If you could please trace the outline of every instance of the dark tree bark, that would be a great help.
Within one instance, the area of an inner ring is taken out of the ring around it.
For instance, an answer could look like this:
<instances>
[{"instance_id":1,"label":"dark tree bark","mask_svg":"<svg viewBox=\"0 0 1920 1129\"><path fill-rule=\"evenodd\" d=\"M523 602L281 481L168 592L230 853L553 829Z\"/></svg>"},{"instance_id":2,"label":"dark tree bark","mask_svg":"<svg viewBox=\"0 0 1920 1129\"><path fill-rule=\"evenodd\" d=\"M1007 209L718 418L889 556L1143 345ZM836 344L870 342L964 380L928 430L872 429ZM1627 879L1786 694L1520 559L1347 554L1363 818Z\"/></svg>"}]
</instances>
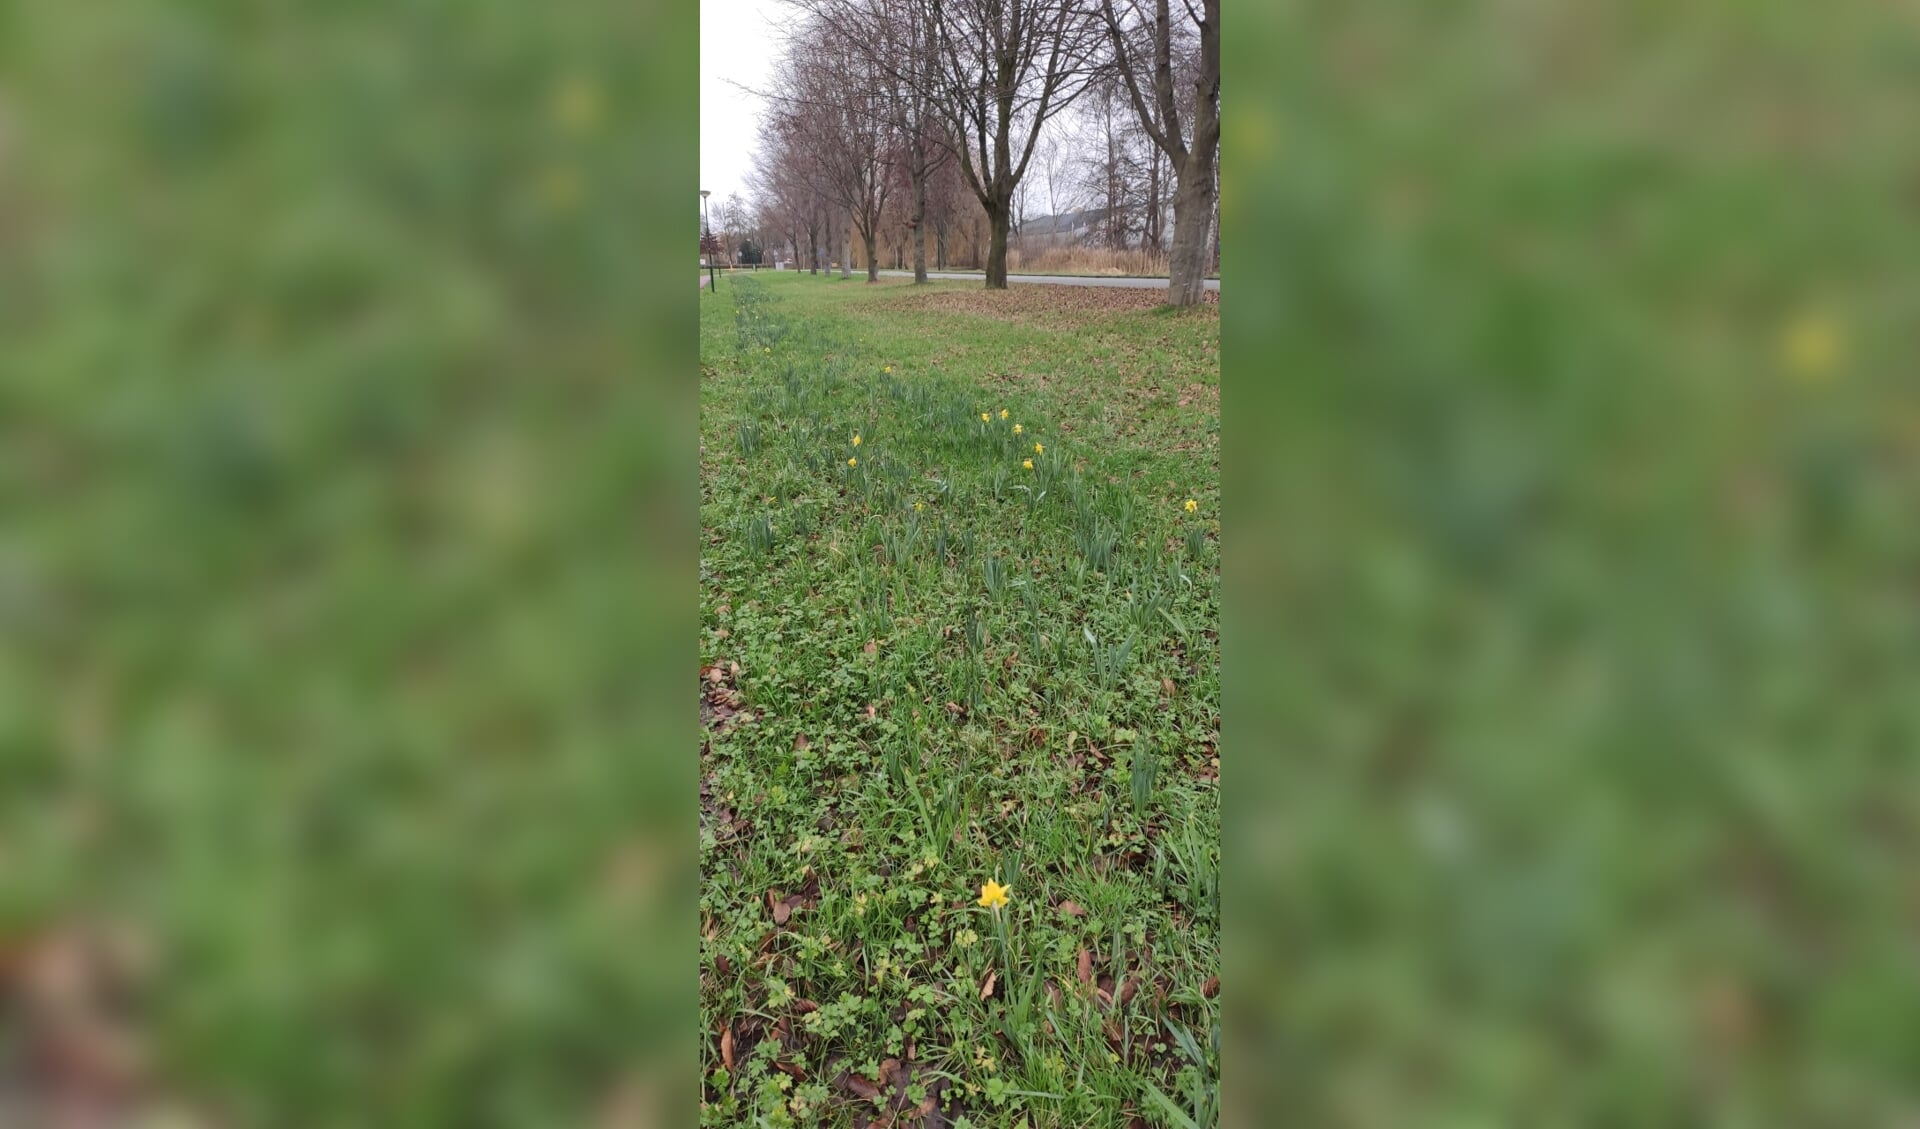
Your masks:
<instances>
[{"instance_id":1,"label":"dark tree bark","mask_svg":"<svg viewBox=\"0 0 1920 1129\"><path fill-rule=\"evenodd\" d=\"M1110 40L1115 68L1123 81L1142 127L1174 167L1174 233L1169 258L1169 303L1179 307L1204 301L1210 235L1217 196L1217 153L1220 136L1219 104L1219 0L1201 0L1203 10L1196 17L1199 41L1191 132L1183 131L1175 96L1174 63L1169 0L1152 0L1152 16L1143 24L1118 14L1114 0L1101 0L1103 20ZM1142 89L1144 80L1154 99L1151 107ZM1133 0L1134 15L1145 0Z\"/></svg>"},{"instance_id":2,"label":"dark tree bark","mask_svg":"<svg viewBox=\"0 0 1920 1129\"><path fill-rule=\"evenodd\" d=\"M987 289L1005 289L1007 285L1007 265L1008 243L1011 226L1011 210L1007 205L989 210L990 237L985 271Z\"/></svg>"}]
</instances>

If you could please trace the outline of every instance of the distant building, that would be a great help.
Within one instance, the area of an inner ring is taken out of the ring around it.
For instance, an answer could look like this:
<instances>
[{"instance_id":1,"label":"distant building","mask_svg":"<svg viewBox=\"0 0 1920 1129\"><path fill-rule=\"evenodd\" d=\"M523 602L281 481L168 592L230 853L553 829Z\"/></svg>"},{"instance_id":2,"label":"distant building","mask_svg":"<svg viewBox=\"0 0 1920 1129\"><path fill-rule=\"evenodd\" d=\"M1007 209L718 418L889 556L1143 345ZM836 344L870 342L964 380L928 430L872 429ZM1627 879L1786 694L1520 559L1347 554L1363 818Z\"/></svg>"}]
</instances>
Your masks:
<instances>
[{"instance_id":1,"label":"distant building","mask_svg":"<svg viewBox=\"0 0 1920 1129\"><path fill-rule=\"evenodd\" d=\"M1030 238L1043 238L1053 242L1070 242L1084 239L1106 220L1107 208L1088 208L1060 214L1029 218L1021 227L1022 236Z\"/></svg>"}]
</instances>

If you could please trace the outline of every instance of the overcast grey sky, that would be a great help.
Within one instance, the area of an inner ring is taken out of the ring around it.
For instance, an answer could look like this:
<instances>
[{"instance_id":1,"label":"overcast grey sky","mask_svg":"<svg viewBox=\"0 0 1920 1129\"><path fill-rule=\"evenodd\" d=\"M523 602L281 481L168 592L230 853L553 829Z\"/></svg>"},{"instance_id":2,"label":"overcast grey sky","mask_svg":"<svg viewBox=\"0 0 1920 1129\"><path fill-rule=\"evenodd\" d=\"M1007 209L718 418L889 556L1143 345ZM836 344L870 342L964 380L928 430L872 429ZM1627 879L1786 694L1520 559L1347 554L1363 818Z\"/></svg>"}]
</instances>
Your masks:
<instances>
[{"instance_id":1,"label":"overcast grey sky","mask_svg":"<svg viewBox=\"0 0 1920 1129\"><path fill-rule=\"evenodd\" d=\"M730 78L753 87L761 84L781 44L776 23L783 13L779 0L701 0L700 57L700 188L712 190L716 200L736 191L745 197L762 103L723 80Z\"/></svg>"}]
</instances>

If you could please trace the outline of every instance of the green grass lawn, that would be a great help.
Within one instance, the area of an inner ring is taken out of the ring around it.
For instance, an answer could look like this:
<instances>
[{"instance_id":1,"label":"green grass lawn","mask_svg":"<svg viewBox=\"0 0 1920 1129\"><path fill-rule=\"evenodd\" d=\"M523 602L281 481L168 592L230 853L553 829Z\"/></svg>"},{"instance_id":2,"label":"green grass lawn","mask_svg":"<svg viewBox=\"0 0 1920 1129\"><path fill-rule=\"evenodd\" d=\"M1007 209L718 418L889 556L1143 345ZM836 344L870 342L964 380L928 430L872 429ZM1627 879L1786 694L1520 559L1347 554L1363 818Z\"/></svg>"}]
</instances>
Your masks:
<instances>
[{"instance_id":1,"label":"green grass lawn","mask_svg":"<svg viewBox=\"0 0 1920 1129\"><path fill-rule=\"evenodd\" d=\"M763 275L731 278L701 300L702 1059L705 1124L938 1124L1072 1126L1209 1124L1215 1119L1218 1048L1218 310L1154 310L1155 295L1068 287L989 293L970 285ZM1010 889L1004 910L978 904L989 880Z\"/></svg>"}]
</instances>

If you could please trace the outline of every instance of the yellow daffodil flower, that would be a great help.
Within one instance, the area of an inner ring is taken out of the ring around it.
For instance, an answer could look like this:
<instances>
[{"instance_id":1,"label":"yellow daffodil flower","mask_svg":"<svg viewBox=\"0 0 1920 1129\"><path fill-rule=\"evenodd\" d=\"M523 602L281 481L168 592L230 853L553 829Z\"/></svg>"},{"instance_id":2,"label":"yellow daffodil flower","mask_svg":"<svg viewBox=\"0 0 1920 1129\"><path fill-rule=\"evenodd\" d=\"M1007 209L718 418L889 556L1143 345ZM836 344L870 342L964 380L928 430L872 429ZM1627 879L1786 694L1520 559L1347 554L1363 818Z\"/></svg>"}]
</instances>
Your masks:
<instances>
[{"instance_id":1,"label":"yellow daffodil flower","mask_svg":"<svg viewBox=\"0 0 1920 1129\"><path fill-rule=\"evenodd\" d=\"M999 908L1008 904L1010 889L991 879L982 886L978 904L984 907Z\"/></svg>"},{"instance_id":2,"label":"yellow daffodil flower","mask_svg":"<svg viewBox=\"0 0 1920 1129\"><path fill-rule=\"evenodd\" d=\"M1023 469L1033 470L1034 466L1032 459L1023 460Z\"/></svg>"},{"instance_id":3,"label":"yellow daffodil flower","mask_svg":"<svg viewBox=\"0 0 1920 1129\"><path fill-rule=\"evenodd\" d=\"M1782 358L1792 375L1806 382L1821 381L1833 375L1843 359L1845 346L1840 330L1832 319L1819 313L1811 312L1797 317L1783 332L1780 344Z\"/></svg>"},{"instance_id":4,"label":"yellow daffodil flower","mask_svg":"<svg viewBox=\"0 0 1920 1129\"><path fill-rule=\"evenodd\" d=\"M857 466L857 458L851 456L847 461L847 466L852 467Z\"/></svg>"},{"instance_id":5,"label":"yellow daffodil flower","mask_svg":"<svg viewBox=\"0 0 1920 1129\"><path fill-rule=\"evenodd\" d=\"M1184 504L1184 509L1189 513L1193 513L1197 511L1197 502L1192 499L1188 499Z\"/></svg>"}]
</instances>

